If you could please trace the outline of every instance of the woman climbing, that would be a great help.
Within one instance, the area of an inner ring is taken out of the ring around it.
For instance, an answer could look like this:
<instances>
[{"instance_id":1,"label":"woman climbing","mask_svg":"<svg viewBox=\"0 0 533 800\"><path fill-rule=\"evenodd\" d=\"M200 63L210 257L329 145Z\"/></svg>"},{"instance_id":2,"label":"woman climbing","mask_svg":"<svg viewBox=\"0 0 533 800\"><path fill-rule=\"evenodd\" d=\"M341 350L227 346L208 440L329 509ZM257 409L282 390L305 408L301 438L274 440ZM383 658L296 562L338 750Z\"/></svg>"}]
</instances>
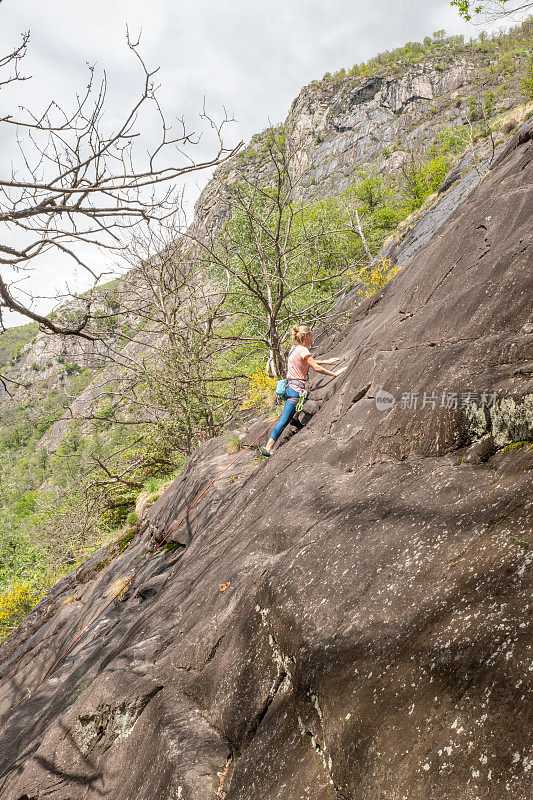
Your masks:
<instances>
[{"instance_id":1,"label":"woman climbing","mask_svg":"<svg viewBox=\"0 0 533 800\"><path fill-rule=\"evenodd\" d=\"M273 430L265 448L260 448L261 454L268 457L272 455L275 443L285 428L293 418L300 396L304 392L307 372L309 367L318 373L333 377L340 375L345 371L346 367L333 371L324 368L324 364L333 364L341 359L335 358L320 360L314 359L309 350L312 340L312 331L307 325L295 325L292 329L292 345L288 358L286 401L281 415Z\"/></svg>"}]
</instances>

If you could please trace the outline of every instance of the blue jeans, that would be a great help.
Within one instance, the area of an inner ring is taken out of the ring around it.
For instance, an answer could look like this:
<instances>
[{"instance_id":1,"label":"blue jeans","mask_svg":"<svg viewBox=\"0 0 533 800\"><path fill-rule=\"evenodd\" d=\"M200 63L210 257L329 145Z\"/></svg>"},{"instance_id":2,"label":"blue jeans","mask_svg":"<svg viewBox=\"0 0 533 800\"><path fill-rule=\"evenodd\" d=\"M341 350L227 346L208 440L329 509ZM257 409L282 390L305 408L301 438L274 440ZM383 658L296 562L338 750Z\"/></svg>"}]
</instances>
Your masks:
<instances>
[{"instance_id":1,"label":"blue jeans","mask_svg":"<svg viewBox=\"0 0 533 800\"><path fill-rule=\"evenodd\" d=\"M276 442L284 429L294 416L298 399L299 399L299 393L293 389L289 384L286 391L286 396L289 398L296 398L293 400L288 398L285 402L282 414L271 432L270 437Z\"/></svg>"}]
</instances>

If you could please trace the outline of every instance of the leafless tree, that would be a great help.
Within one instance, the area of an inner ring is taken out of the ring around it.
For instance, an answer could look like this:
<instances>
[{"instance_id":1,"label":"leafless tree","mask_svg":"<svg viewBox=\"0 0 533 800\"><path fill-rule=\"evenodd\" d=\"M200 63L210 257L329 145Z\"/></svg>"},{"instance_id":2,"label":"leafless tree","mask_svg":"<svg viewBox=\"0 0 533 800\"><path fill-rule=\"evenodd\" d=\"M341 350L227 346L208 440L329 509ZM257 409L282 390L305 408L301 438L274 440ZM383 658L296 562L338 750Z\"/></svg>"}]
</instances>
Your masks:
<instances>
[{"instance_id":1,"label":"leafless tree","mask_svg":"<svg viewBox=\"0 0 533 800\"><path fill-rule=\"evenodd\" d=\"M139 42L127 33L127 44L140 68L142 85L138 97L120 124L109 131L106 120L107 77L97 80L94 67L89 67L89 82L83 93L76 96L72 109L68 110L52 100L42 113L24 107L18 115L4 111L0 116L0 125L9 130L17 143L20 157L8 174L0 176L0 331L3 311L16 312L39 324L43 330L91 339L91 295L79 302L79 312L70 321L35 311L35 291L19 284L36 267L39 256L51 251L68 258L72 269L80 268L88 273L96 285L101 276L91 262L96 250L103 248L121 251L124 232L131 229L141 220L160 221L174 212L177 204L176 180L194 171L205 170L223 162L237 151L241 144L229 148L224 145L223 133L229 117L216 122L204 110L200 116L214 131L217 143L211 157L195 161L190 154L190 146L198 144L200 136L186 129L183 119L170 126L158 101L157 69L148 68L140 52ZM16 47L0 59L0 88L27 80L21 73L21 65L29 44L29 33L25 33ZM159 125L159 140L147 153L143 152L140 131L143 113L154 113Z\"/></svg>"},{"instance_id":2,"label":"leafless tree","mask_svg":"<svg viewBox=\"0 0 533 800\"><path fill-rule=\"evenodd\" d=\"M169 444L180 452L188 454L203 436L214 436L233 412L236 401L236 382L245 376L236 374L223 374L224 353L215 334L226 295L200 270L186 239L176 237L176 229L170 220L168 227L144 225L131 240L127 253L132 268L123 302L125 312L139 321L138 328L130 335L131 345L120 354L112 353L114 360L119 361L129 384L127 396L131 401L133 391L144 415L156 421L160 434L162 429L167 428Z\"/></svg>"},{"instance_id":3,"label":"leafless tree","mask_svg":"<svg viewBox=\"0 0 533 800\"><path fill-rule=\"evenodd\" d=\"M187 240L176 238L176 229L170 218L165 225L139 224L123 254L131 266L126 282L102 294L110 312L98 316L104 328L113 320L111 336L103 334L98 346L106 367L95 379L91 388L91 403L85 398L82 409L75 402L64 413L64 418L132 427L132 436L142 431L144 467L152 460L152 465L164 470L176 465L176 457L190 453L198 442L215 435L233 414L245 390L240 388L247 376L234 370L224 370L225 357L229 348L214 334L226 296L199 268ZM131 473L140 467L134 458L131 462ZM129 479L124 472L122 482Z\"/></svg>"}]
</instances>

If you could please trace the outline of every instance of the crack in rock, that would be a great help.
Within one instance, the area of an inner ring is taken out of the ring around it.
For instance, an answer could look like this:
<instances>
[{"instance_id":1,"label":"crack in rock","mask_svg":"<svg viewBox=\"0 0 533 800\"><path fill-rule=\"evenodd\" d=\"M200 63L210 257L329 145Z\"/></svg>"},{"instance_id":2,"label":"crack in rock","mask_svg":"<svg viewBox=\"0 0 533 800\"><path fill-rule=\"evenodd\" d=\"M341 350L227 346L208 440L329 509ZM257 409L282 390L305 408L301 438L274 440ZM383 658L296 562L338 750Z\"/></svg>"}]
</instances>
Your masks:
<instances>
[{"instance_id":1,"label":"crack in rock","mask_svg":"<svg viewBox=\"0 0 533 800\"><path fill-rule=\"evenodd\" d=\"M322 730L322 740L305 726L299 714L297 715L298 727L302 736L306 736L310 737L311 744L318 756L330 784L338 800L349 800L349 796L344 793L335 783L333 776L333 765L332 758L328 751L325 739L323 721L323 714L320 707L318 695L311 690L306 693L311 701L320 721L320 725Z\"/></svg>"},{"instance_id":2,"label":"crack in rock","mask_svg":"<svg viewBox=\"0 0 533 800\"><path fill-rule=\"evenodd\" d=\"M156 686L153 690L141 698L137 698L129 703L125 702L113 708L108 704L104 704L97 712L80 716L76 722L75 735L83 754L87 754L97 744L105 738L111 739L104 748L106 750L116 742L121 741L129 737L137 720L153 697L162 690L164 686Z\"/></svg>"},{"instance_id":3,"label":"crack in rock","mask_svg":"<svg viewBox=\"0 0 533 800\"><path fill-rule=\"evenodd\" d=\"M278 672L272 684L271 691L282 673L283 673L290 682L292 678L292 671L296 662L295 658L291 656L286 656L282 651L270 630L267 619L270 613L270 609L263 609L257 604L255 610L260 615L262 624L268 634L268 639L273 655L273 660L277 667Z\"/></svg>"},{"instance_id":4,"label":"crack in rock","mask_svg":"<svg viewBox=\"0 0 533 800\"><path fill-rule=\"evenodd\" d=\"M231 786L232 771L230 774L227 787L228 788L224 788L226 779L229 771L233 763L233 754L230 754L227 759L223 769L217 773L219 780L219 785L215 793L216 800L225 800L226 796Z\"/></svg>"}]
</instances>

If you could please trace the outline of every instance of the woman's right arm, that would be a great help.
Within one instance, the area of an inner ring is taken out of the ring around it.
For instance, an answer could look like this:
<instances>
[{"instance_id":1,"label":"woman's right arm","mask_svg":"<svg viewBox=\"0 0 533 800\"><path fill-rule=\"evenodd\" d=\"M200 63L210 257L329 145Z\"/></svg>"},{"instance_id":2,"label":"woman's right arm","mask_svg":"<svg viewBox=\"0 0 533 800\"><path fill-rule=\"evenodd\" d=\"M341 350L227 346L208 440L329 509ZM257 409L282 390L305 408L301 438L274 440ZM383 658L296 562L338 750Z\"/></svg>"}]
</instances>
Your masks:
<instances>
[{"instance_id":1,"label":"woman's right arm","mask_svg":"<svg viewBox=\"0 0 533 800\"><path fill-rule=\"evenodd\" d=\"M307 360L308 365L316 372L322 374L333 377L335 377L343 373L346 369L346 366L336 371L332 371L327 369L322 366L310 355Z\"/></svg>"}]
</instances>

